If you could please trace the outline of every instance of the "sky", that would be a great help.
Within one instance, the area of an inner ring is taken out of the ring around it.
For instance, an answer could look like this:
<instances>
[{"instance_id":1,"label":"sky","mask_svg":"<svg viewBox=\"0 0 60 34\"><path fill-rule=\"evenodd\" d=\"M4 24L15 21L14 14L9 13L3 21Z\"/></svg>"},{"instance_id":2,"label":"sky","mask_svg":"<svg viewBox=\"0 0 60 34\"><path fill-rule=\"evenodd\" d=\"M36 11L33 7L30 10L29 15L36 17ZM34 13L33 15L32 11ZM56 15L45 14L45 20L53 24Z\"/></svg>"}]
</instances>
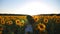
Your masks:
<instances>
[{"instance_id":1,"label":"sky","mask_svg":"<svg viewBox=\"0 0 60 34\"><path fill-rule=\"evenodd\" d=\"M30 15L43 14L49 14L53 13L57 14L60 13L60 0L0 0L0 13L4 13L17 14L26 14Z\"/></svg>"}]
</instances>

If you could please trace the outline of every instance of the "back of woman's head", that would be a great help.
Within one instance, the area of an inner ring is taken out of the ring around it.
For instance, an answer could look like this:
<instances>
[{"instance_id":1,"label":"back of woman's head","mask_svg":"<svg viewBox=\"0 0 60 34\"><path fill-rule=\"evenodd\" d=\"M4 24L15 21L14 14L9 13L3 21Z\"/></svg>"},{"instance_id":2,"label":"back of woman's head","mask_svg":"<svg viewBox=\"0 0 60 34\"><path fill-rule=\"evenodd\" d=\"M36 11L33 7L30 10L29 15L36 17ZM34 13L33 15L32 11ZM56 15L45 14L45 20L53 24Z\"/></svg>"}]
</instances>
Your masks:
<instances>
[{"instance_id":1,"label":"back of woman's head","mask_svg":"<svg viewBox=\"0 0 60 34\"><path fill-rule=\"evenodd\" d=\"M34 24L35 22L33 18L33 17L28 15L27 18L27 19L30 24Z\"/></svg>"}]
</instances>

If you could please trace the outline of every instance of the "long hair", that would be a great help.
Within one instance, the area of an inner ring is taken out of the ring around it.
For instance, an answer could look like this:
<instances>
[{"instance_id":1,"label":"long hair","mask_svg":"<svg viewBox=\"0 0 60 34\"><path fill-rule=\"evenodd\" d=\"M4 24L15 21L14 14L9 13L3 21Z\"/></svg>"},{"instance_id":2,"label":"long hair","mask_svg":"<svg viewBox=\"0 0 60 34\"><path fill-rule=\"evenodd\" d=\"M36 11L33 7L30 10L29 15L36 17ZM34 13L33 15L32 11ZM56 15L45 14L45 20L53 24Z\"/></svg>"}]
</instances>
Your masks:
<instances>
[{"instance_id":1,"label":"long hair","mask_svg":"<svg viewBox=\"0 0 60 34\"><path fill-rule=\"evenodd\" d=\"M27 18L27 19L30 24L34 24L35 22L33 18L33 17L28 15Z\"/></svg>"}]
</instances>

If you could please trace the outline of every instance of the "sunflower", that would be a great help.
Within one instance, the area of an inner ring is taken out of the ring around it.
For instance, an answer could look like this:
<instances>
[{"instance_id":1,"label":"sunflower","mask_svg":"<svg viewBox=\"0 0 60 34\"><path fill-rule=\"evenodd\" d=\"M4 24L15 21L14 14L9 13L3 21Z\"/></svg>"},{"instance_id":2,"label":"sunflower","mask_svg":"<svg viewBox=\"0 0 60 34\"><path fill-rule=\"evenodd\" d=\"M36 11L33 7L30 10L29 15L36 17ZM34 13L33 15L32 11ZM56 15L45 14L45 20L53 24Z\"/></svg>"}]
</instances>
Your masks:
<instances>
[{"instance_id":1,"label":"sunflower","mask_svg":"<svg viewBox=\"0 0 60 34\"><path fill-rule=\"evenodd\" d=\"M17 19L16 21L16 25L23 26L24 25L24 21L22 20Z\"/></svg>"},{"instance_id":2,"label":"sunflower","mask_svg":"<svg viewBox=\"0 0 60 34\"><path fill-rule=\"evenodd\" d=\"M12 25L14 23L11 21L7 21L8 26L9 25Z\"/></svg>"},{"instance_id":3,"label":"sunflower","mask_svg":"<svg viewBox=\"0 0 60 34\"><path fill-rule=\"evenodd\" d=\"M46 27L44 24L40 23L37 25L37 26L40 31L44 31Z\"/></svg>"},{"instance_id":4,"label":"sunflower","mask_svg":"<svg viewBox=\"0 0 60 34\"><path fill-rule=\"evenodd\" d=\"M48 23L48 19L44 19L44 22L47 23Z\"/></svg>"},{"instance_id":5,"label":"sunflower","mask_svg":"<svg viewBox=\"0 0 60 34\"><path fill-rule=\"evenodd\" d=\"M3 20L1 20L1 24L5 24L5 21Z\"/></svg>"},{"instance_id":6,"label":"sunflower","mask_svg":"<svg viewBox=\"0 0 60 34\"><path fill-rule=\"evenodd\" d=\"M39 16L35 16L33 17L36 22L39 20Z\"/></svg>"},{"instance_id":7,"label":"sunflower","mask_svg":"<svg viewBox=\"0 0 60 34\"><path fill-rule=\"evenodd\" d=\"M56 23L60 23L60 19L56 19Z\"/></svg>"}]
</instances>

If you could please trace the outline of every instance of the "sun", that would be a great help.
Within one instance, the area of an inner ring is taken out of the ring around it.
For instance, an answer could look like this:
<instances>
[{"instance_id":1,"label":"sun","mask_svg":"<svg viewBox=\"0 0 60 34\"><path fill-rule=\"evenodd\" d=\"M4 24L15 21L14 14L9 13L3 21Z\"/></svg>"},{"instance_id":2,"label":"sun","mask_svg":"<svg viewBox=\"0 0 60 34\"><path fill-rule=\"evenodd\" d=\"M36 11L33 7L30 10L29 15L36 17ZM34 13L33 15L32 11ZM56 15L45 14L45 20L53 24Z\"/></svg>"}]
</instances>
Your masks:
<instances>
[{"instance_id":1,"label":"sun","mask_svg":"<svg viewBox=\"0 0 60 34\"><path fill-rule=\"evenodd\" d=\"M53 13L54 12L54 8L52 6L45 3L39 2L31 2L24 4L21 8L17 9L15 13L20 14L24 14L33 15L42 14L46 14Z\"/></svg>"}]
</instances>

